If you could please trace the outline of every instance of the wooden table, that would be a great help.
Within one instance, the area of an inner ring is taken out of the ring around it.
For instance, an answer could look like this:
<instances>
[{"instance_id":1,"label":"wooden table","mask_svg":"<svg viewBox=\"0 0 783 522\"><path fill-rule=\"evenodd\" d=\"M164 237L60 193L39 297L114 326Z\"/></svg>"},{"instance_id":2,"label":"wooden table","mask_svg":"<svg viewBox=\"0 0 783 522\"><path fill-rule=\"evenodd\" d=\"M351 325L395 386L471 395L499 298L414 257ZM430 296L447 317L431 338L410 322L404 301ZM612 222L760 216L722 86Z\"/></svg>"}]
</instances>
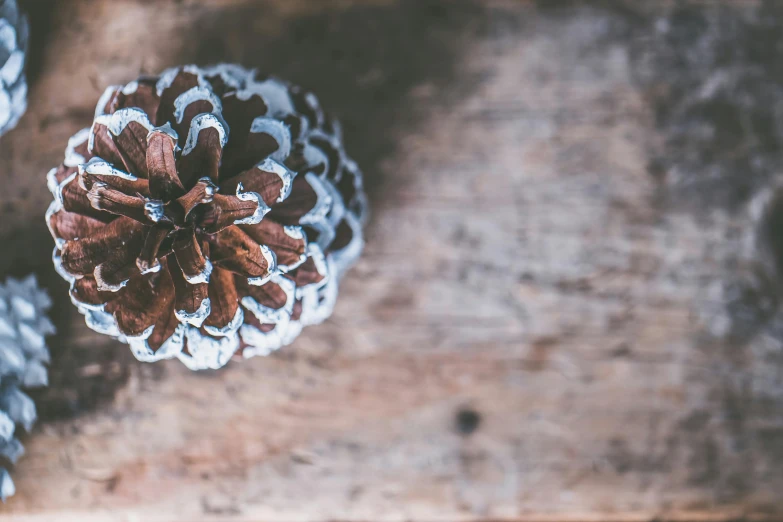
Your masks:
<instances>
[{"instance_id":1,"label":"wooden table","mask_svg":"<svg viewBox=\"0 0 783 522\"><path fill-rule=\"evenodd\" d=\"M25 441L27 451L14 473L18 493L0 509L2 520L41 521L471 520L588 521L779 519L783 516L783 369L775 258L763 255L774 239L758 216L775 212L770 177L732 205L704 200L680 171L659 108L673 79L642 59L657 52L654 33L667 30L669 2L646 2L646 11L634 14L617 1L593 5L556 2L151 0L31 1L34 47L31 52L29 110L16 130L0 139L0 232L5 240L0 268L18 274L34 270L56 300L51 389L36 394L43 421ZM104 87L180 63L234 61L280 75L312 89L344 122L347 146L366 172L373 210L365 256L345 280L334 317L274 356L235 363L218 372L192 374L175 361L144 366L133 361L125 347L86 330L50 265L51 242L42 219L49 200L44 174L60 161L68 136L91 122L93 107ZM738 11L753 9L753 2L723 2ZM691 8L692 17L715 7L714 3Z\"/></svg>"}]
</instances>

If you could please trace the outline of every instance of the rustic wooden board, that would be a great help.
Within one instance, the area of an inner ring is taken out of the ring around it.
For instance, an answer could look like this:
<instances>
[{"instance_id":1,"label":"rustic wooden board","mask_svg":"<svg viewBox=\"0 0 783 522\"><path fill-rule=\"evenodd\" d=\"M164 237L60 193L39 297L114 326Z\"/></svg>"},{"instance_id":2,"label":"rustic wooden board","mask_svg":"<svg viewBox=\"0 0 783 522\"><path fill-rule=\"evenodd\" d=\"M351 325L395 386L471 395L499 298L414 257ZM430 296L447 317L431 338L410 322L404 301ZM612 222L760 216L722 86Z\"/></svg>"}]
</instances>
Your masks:
<instances>
[{"instance_id":1,"label":"rustic wooden board","mask_svg":"<svg viewBox=\"0 0 783 522\"><path fill-rule=\"evenodd\" d=\"M666 29L665 3L635 15L611 2L595 6L519 2L375 1L362 2L213 0L73 0L66 2L27 2L34 11L30 108L17 130L0 140L3 269L21 273L33 268L57 300L52 389L38 394L43 421L26 441L27 453L14 473L18 494L0 509L4 520L36 521L143 520L652 520L779 519L783 514L783 372L775 267L760 252L766 243L756 219L773 186L767 179L731 208L687 192L690 171L676 177L677 157L660 167L672 147L656 101L670 81L643 58L658 51L654 33ZM44 174L60 160L68 136L88 123L103 86L180 63L234 61L276 73L315 90L344 122L348 148L367 172L373 208L365 257L345 281L334 317L273 357L232 364L220 372L192 374L175 361L143 366L132 361L124 347L88 331L66 301L66 288L49 267L50 241L41 217L49 201Z\"/></svg>"}]
</instances>

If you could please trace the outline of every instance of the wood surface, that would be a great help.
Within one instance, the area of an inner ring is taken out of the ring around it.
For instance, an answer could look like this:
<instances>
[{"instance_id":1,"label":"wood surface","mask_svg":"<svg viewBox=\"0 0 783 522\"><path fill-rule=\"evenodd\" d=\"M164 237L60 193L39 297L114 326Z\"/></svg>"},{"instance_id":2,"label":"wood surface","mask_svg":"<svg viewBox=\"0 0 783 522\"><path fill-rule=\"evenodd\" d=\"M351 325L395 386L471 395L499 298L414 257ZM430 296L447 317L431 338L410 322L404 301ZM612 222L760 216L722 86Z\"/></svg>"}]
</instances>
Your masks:
<instances>
[{"instance_id":1,"label":"wood surface","mask_svg":"<svg viewBox=\"0 0 783 522\"><path fill-rule=\"evenodd\" d=\"M538 521L771 520L783 518L783 358L777 304L774 175L731 204L700 197L716 187L733 192L731 180L706 176L695 183L677 168L677 150L661 115L661 100L673 100L675 79L646 59L664 52L653 35L666 29L670 2L649 2L641 13L620 2L128 0L31 1L30 107L17 129L0 139L1 268L14 274L34 270L56 300L51 389L37 394L42 421L24 441L27 452L13 472L18 494L0 508L0 519L17 521L496 520ZM219 372L191 373L176 361L146 365L133 361L126 347L88 331L67 300L67 287L50 269L51 242L42 219L49 200L44 174L60 161L69 135L90 123L95 102L105 86L181 63L207 63L230 60L271 72L312 89L344 123L347 147L366 172L373 212L365 255L345 280L334 316L273 357L235 362ZM754 2L725 3L732 10L754 9ZM701 2L690 13L716 8Z\"/></svg>"}]
</instances>

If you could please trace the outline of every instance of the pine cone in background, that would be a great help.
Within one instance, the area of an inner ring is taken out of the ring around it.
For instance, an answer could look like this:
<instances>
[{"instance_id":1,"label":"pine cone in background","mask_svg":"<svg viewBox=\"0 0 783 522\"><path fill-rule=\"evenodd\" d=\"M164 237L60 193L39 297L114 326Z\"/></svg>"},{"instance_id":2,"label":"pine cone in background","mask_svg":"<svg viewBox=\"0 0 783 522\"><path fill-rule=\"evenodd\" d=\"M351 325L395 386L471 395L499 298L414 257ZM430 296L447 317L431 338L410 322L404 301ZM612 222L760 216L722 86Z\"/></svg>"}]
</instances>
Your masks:
<instances>
[{"instance_id":1,"label":"pine cone in background","mask_svg":"<svg viewBox=\"0 0 783 522\"><path fill-rule=\"evenodd\" d=\"M294 340L304 326L321 322L331 314L340 277L356 259L363 248L362 227L367 208L359 169L344 153L339 126L325 117L315 96L275 78L258 78L256 71L226 64L207 68L188 66L167 70L157 77L143 77L123 87L109 87L98 102L93 126L76 134L68 143L64 163L47 175L54 198L46 217L55 242L54 261L59 273L71 283L71 297L91 328L128 342L137 359L148 361L177 357L192 369L220 368L238 351L246 357L267 354Z\"/></svg>"},{"instance_id":2,"label":"pine cone in background","mask_svg":"<svg viewBox=\"0 0 783 522\"><path fill-rule=\"evenodd\" d=\"M20 281L9 278L4 285L0 285L0 498L4 500L15 493L14 485L6 468L16 462L23 452L21 444L14 436L17 425L29 432L36 419L36 409L32 399L22 392L21 388L45 387L48 383L45 364L49 362L49 354L44 337L55 332L54 326L45 314L52 304L45 292L39 289L34 275Z\"/></svg>"},{"instance_id":3,"label":"pine cone in background","mask_svg":"<svg viewBox=\"0 0 783 522\"><path fill-rule=\"evenodd\" d=\"M26 57L28 34L28 25L26 17L20 13L16 0L0 0L0 135L15 127L26 108L27 86L24 73Z\"/></svg>"}]
</instances>

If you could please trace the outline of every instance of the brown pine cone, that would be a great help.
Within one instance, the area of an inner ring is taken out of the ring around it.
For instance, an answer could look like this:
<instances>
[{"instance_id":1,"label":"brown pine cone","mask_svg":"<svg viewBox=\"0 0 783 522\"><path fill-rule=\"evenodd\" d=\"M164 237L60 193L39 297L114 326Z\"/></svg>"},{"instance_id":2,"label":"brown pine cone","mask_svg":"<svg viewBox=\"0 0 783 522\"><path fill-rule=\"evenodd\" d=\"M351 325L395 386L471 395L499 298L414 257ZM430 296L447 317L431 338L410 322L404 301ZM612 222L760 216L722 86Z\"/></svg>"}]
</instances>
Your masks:
<instances>
[{"instance_id":1,"label":"brown pine cone","mask_svg":"<svg viewBox=\"0 0 783 522\"><path fill-rule=\"evenodd\" d=\"M258 79L255 71L225 64L207 68L188 66L167 70L157 77L143 77L123 87L109 87L99 101L92 127L75 134L69 142L63 164L49 172L48 184L55 197L46 218L55 241L54 262L60 274L71 283L71 297L91 328L127 341L136 357L145 362L177 357L192 369L221 368L237 351L246 357L269 353L294 340L304 326L324 321L332 312L339 279L359 255L363 247L362 226L367 214L360 171L344 152L339 127L325 118L314 95L274 78Z\"/></svg>"}]
</instances>

